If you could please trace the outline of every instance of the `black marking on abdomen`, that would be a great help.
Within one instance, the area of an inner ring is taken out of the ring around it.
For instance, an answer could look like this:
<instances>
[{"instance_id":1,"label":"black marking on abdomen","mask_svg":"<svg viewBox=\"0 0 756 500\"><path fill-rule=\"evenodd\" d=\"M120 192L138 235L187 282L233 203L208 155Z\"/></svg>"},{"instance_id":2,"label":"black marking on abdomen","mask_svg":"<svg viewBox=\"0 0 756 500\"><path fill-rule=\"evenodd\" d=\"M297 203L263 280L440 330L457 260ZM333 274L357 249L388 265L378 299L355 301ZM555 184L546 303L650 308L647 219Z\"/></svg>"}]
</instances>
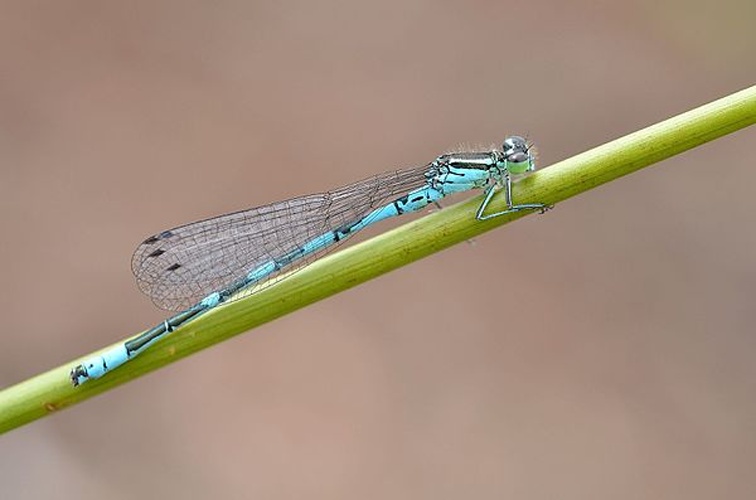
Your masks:
<instances>
[{"instance_id":1,"label":"black marking on abdomen","mask_svg":"<svg viewBox=\"0 0 756 500\"><path fill-rule=\"evenodd\" d=\"M298 248L286 254L279 259L276 259L275 263L278 268L279 269L290 264L294 261L301 257L304 253L303 248Z\"/></svg>"},{"instance_id":2,"label":"black marking on abdomen","mask_svg":"<svg viewBox=\"0 0 756 500\"><path fill-rule=\"evenodd\" d=\"M400 215L404 214L405 212L404 208L398 203L403 200L406 205L407 201L407 198L405 197L394 201L393 204L395 207L397 214Z\"/></svg>"},{"instance_id":3,"label":"black marking on abdomen","mask_svg":"<svg viewBox=\"0 0 756 500\"><path fill-rule=\"evenodd\" d=\"M337 242L347 236L351 234L355 227L361 223L365 219L360 219L355 222L348 223L333 231L334 235L334 242Z\"/></svg>"}]
</instances>

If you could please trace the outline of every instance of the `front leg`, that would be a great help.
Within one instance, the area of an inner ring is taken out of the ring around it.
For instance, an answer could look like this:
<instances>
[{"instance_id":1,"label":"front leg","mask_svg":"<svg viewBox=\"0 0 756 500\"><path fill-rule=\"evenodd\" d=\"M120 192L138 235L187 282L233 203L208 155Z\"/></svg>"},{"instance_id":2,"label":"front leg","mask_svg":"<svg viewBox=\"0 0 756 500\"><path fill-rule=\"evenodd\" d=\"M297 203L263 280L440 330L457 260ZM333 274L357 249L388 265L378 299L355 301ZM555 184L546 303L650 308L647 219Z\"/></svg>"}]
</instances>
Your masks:
<instances>
[{"instance_id":1,"label":"front leg","mask_svg":"<svg viewBox=\"0 0 756 500\"><path fill-rule=\"evenodd\" d=\"M497 183L491 183L486 187L484 199L476 212L476 219L481 221L524 210L540 210L540 213L544 213L554 206L540 203L530 204L521 204L515 205L512 200L512 184L510 175L507 173L504 177L504 189L505 199L508 209L490 214L483 214L495 193Z\"/></svg>"}]
</instances>

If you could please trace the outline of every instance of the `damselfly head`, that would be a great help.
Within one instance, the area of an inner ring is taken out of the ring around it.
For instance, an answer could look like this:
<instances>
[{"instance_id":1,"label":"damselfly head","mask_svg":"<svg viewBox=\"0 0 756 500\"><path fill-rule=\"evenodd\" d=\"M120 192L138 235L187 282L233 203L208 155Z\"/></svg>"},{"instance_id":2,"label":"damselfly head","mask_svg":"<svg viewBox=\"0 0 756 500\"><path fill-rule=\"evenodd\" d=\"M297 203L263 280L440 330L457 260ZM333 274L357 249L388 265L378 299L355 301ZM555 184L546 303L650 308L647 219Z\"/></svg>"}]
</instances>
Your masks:
<instances>
[{"instance_id":1,"label":"damselfly head","mask_svg":"<svg viewBox=\"0 0 756 500\"><path fill-rule=\"evenodd\" d=\"M504 154L504 159L508 171L513 174L521 174L535 169L535 163L533 155L531 154L530 147L525 138L518 136L509 136L504 141L502 150Z\"/></svg>"}]
</instances>

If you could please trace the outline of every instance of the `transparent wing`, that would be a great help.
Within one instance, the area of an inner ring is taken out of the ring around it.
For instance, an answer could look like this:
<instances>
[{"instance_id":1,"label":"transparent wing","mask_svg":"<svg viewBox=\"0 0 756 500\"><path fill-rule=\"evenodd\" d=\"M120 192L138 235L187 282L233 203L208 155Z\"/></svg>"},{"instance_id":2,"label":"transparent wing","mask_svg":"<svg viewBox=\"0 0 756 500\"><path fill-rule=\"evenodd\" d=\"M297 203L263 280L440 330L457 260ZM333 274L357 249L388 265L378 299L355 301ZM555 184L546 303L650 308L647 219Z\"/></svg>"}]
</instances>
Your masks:
<instances>
[{"instance_id":1,"label":"transparent wing","mask_svg":"<svg viewBox=\"0 0 756 500\"><path fill-rule=\"evenodd\" d=\"M427 166L384 173L329 192L304 196L186 224L149 237L137 247L132 258L132 269L139 287L160 308L170 310L186 309L211 293L225 288L256 267L285 255L318 236L359 220L376 208L384 205L424 185ZM303 266L333 249L336 244L296 261L282 272ZM260 289L276 281L277 272L258 285Z\"/></svg>"}]
</instances>

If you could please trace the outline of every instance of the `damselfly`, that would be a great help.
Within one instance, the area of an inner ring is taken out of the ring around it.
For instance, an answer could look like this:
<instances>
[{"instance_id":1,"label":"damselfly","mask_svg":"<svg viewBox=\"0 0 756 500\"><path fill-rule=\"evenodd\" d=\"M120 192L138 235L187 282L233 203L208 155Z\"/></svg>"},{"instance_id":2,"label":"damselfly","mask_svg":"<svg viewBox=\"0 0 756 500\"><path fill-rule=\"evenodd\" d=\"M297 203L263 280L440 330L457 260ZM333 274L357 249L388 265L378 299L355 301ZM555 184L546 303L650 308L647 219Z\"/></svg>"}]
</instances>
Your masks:
<instances>
[{"instance_id":1,"label":"damselfly","mask_svg":"<svg viewBox=\"0 0 756 500\"><path fill-rule=\"evenodd\" d=\"M484 197L476 213L478 221L524 210L545 210L551 207L541 203L515 204L512 198L512 176L535 170L533 154L526 140L518 136L505 138L501 151L445 153L426 166L384 173L332 191L295 198L199 221L161 232L144 240L137 248L132 259L132 269L141 290L163 309L182 311L142 334L85 361L71 370L70 379L74 386L99 377L130 360L161 338L197 316L232 299L238 293L253 287L256 291L273 282L284 273L303 266L326 253L358 231L387 218L419 210L451 194L477 189L484 189ZM503 188L507 207L502 212L485 213L497 188Z\"/></svg>"}]
</instances>

